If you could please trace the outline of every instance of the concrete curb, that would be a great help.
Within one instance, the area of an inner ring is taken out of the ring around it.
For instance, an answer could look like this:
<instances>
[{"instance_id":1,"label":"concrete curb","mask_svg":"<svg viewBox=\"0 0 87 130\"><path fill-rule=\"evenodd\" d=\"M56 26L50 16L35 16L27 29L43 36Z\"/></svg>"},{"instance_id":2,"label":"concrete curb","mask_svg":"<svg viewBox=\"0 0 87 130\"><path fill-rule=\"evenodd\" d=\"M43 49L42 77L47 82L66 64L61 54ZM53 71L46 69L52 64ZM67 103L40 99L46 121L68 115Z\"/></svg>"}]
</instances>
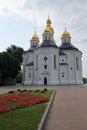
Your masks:
<instances>
[{"instance_id":1,"label":"concrete curb","mask_svg":"<svg viewBox=\"0 0 87 130\"><path fill-rule=\"evenodd\" d=\"M54 97L56 93L56 91L54 91L51 97L47 107L42 118L37 130L43 130L43 127L45 123L47 116L53 102Z\"/></svg>"}]
</instances>

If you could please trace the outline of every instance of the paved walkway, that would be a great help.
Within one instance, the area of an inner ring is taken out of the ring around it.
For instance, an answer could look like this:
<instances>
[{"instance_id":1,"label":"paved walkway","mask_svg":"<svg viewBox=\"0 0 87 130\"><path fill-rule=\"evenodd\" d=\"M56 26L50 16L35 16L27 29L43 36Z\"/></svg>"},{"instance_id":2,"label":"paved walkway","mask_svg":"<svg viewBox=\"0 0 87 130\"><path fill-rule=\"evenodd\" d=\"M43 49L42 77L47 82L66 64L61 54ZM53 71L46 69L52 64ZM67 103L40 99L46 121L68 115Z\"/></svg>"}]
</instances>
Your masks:
<instances>
[{"instance_id":1,"label":"paved walkway","mask_svg":"<svg viewBox=\"0 0 87 130\"><path fill-rule=\"evenodd\" d=\"M60 88L56 89L57 92L51 109L50 113L49 113L47 121L44 127L44 130L87 130L87 88L80 88L74 87L76 88L72 87L74 88Z\"/></svg>"},{"instance_id":2,"label":"paved walkway","mask_svg":"<svg viewBox=\"0 0 87 130\"><path fill-rule=\"evenodd\" d=\"M48 115L48 117L46 123L44 127L44 130L87 130L87 88L85 87L82 88L81 85L79 88L78 86L76 87L72 86L74 87L54 87L54 88L56 91L56 93L53 104L52 105L50 112ZM37 87L36 88L30 87L25 87L25 88L21 86L16 86L18 87L12 88L8 87L0 88L0 93L8 92L10 90L19 89L17 88L26 89L37 89ZM48 88L51 89L53 89L53 87ZM38 87L39 90L41 88L39 87ZM42 89L44 88L42 87L41 87Z\"/></svg>"}]
</instances>

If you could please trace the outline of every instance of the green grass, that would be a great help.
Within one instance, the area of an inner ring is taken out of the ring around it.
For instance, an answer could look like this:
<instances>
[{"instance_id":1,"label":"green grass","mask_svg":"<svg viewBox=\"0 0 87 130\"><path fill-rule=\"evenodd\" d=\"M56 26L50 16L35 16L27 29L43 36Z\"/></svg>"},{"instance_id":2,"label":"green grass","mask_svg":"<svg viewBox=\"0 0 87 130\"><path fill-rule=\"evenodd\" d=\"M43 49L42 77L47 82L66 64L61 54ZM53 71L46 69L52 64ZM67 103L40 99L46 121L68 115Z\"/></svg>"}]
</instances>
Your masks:
<instances>
[{"instance_id":1,"label":"green grass","mask_svg":"<svg viewBox=\"0 0 87 130\"><path fill-rule=\"evenodd\" d=\"M24 108L14 110L7 113L1 114L0 115L0 130L37 130L39 124L45 110L47 106L47 103L40 103L42 104L38 104L34 105ZM34 91L28 93L31 93L43 96L44 97L48 97L46 98L50 99L51 95L53 92L53 90L47 90L49 91L45 91L44 93L41 91L36 92Z\"/></svg>"}]
</instances>

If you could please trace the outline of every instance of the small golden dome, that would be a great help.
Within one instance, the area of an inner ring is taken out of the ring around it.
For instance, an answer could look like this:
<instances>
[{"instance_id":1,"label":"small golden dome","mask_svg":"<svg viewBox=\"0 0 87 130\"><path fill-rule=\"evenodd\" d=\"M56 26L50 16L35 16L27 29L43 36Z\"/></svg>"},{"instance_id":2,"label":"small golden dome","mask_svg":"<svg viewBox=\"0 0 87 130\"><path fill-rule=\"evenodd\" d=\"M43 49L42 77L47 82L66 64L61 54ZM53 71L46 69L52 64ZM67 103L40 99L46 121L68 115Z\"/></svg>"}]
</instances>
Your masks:
<instances>
[{"instance_id":1,"label":"small golden dome","mask_svg":"<svg viewBox=\"0 0 87 130\"><path fill-rule=\"evenodd\" d=\"M48 27L46 27L43 33L44 34L51 34L52 32L50 28Z\"/></svg>"},{"instance_id":2,"label":"small golden dome","mask_svg":"<svg viewBox=\"0 0 87 130\"><path fill-rule=\"evenodd\" d=\"M70 33L66 31L66 28L64 32L63 31L62 37L70 37Z\"/></svg>"},{"instance_id":3,"label":"small golden dome","mask_svg":"<svg viewBox=\"0 0 87 130\"><path fill-rule=\"evenodd\" d=\"M39 41L39 38L37 34L35 33L32 37L31 41L32 40Z\"/></svg>"}]
</instances>

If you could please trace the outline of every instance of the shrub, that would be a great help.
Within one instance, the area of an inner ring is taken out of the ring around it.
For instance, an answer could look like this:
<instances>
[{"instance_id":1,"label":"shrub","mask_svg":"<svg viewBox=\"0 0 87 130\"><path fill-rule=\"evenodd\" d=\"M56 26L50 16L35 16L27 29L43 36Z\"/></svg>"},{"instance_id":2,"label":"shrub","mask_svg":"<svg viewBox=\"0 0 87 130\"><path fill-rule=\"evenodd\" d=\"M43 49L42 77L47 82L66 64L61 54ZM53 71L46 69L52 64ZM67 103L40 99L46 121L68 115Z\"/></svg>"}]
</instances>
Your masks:
<instances>
[{"instance_id":1,"label":"shrub","mask_svg":"<svg viewBox=\"0 0 87 130\"><path fill-rule=\"evenodd\" d=\"M19 89L17 89L17 91L22 91Z\"/></svg>"},{"instance_id":2,"label":"shrub","mask_svg":"<svg viewBox=\"0 0 87 130\"><path fill-rule=\"evenodd\" d=\"M38 90L35 90L35 92L39 92L41 90L36 89Z\"/></svg>"},{"instance_id":3,"label":"shrub","mask_svg":"<svg viewBox=\"0 0 87 130\"><path fill-rule=\"evenodd\" d=\"M43 91L42 89L41 93L45 93L44 89Z\"/></svg>"},{"instance_id":4,"label":"shrub","mask_svg":"<svg viewBox=\"0 0 87 130\"><path fill-rule=\"evenodd\" d=\"M25 89L23 90L20 91L22 92L26 92L28 90Z\"/></svg>"},{"instance_id":5,"label":"shrub","mask_svg":"<svg viewBox=\"0 0 87 130\"><path fill-rule=\"evenodd\" d=\"M87 83L87 78L83 78L83 83Z\"/></svg>"},{"instance_id":6,"label":"shrub","mask_svg":"<svg viewBox=\"0 0 87 130\"><path fill-rule=\"evenodd\" d=\"M28 92L32 92L32 90L28 90Z\"/></svg>"},{"instance_id":7,"label":"shrub","mask_svg":"<svg viewBox=\"0 0 87 130\"><path fill-rule=\"evenodd\" d=\"M47 88L44 88L44 91L47 91Z\"/></svg>"},{"instance_id":8,"label":"shrub","mask_svg":"<svg viewBox=\"0 0 87 130\"><path fill-rule=\"evenodd\" d=\"M20 71L16 77L16 83L21 83L22 79L22 72L21 73Z\"/></svg>"},{"instance_id":9,"label":"shrub","mask_svg":"<svg viewBox=\"0 0 87 130\"><path fill-rule=\"evenodd\" d=\"M11 94L15 92L14 91L10 91L7 93Z\"/></svg>"}]
</instances>

